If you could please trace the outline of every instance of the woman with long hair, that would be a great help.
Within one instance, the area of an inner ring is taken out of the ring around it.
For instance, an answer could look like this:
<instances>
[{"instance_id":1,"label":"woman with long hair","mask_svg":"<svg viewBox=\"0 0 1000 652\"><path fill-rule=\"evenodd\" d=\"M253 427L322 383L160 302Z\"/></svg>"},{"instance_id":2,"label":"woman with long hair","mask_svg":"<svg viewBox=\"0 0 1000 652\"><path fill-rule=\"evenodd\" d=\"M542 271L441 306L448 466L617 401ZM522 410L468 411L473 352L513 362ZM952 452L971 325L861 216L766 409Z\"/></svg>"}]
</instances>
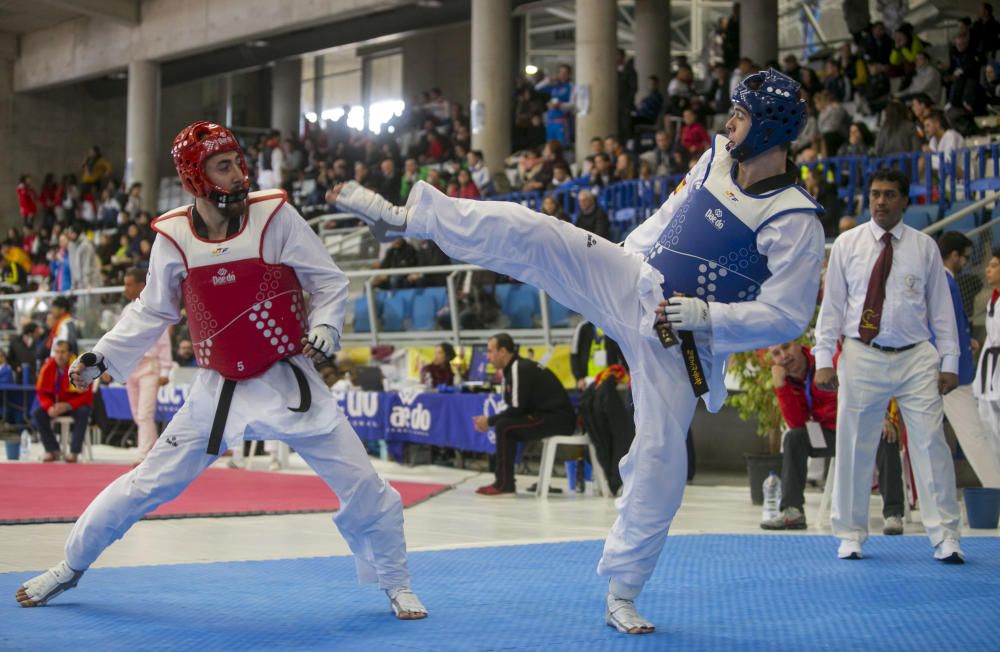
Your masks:
<instances>
[{"instance_id":1,"label":"woman with long hair","mask_svg":"<svg viewBox=\"0 0 1000 652\"><path fill-rule=\"evenodd\" d=\"M888 104L883 112L881 125L876 138L874 155L880 157L895 154L914 152L920 150L920 144L915 125L910 116L909 110L899 101L893 101Z\"/></svg>"}]
</instances>

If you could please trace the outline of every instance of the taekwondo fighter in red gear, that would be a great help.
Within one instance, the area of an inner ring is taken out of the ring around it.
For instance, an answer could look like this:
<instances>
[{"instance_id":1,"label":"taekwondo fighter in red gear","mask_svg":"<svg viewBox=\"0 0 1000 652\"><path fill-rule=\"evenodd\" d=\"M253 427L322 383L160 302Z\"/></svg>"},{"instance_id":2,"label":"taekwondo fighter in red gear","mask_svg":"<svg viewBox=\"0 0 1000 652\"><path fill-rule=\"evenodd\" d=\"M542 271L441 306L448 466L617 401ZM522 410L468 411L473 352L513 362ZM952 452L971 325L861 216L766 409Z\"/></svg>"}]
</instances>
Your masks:
<instances>
[{"instance_id":1,"label":"taekwondo fighter in red gear","mask_svg":"<svg viewBox=\"0 0 1000 652\"><path fill-rule=\"evenodd\" d=\"M163 214L152 223L159 236L154 241L146 287L128 307L120 322L71 367L71 381L82 388L105 371L116 379L126 379L168 326L178 321L183 300L199 366L187 400L140 465L108 486L76 521L65 547L65 561L25 583L15 596L23 606L39 606L76 584L85 570L136 521L179 494L226 449L243 445L244 439L274 439L288 442L339 497L341 505L333 520L354 553L359 581L375 583L388 594L393 612L401 619L421 619L428 613L410 588L400 496L374 469L363 446L312 364L338 350L349 284L319 240L281 191L250 193L243 152L230 130L209 122L195 122L176 136L171 153L184 189L196 197L195 203Z\"/></svg>"}]
</instances>

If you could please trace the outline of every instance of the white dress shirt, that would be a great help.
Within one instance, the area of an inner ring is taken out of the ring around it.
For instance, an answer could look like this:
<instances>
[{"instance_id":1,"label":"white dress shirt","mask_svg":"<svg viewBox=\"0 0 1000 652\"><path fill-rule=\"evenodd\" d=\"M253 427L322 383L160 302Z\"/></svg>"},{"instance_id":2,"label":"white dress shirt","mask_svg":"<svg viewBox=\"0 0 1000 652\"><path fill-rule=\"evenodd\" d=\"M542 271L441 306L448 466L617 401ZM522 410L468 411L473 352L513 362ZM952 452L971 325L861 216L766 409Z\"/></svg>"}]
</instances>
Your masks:
<instances>
[{"instance_id":1,"label":"white dress shirt","mask_svg":"<svg viewBox=\"0 0 1000 652\"><path fill-rule=\"evenodd\" d=\"M902 347L930 340L932 331L941 360L941 371L957 374L959 357L955 316L943 265L937 245L930 237L900 222L891 231L894 250L890 274L887 282L879 333L872 342L886 347ZM881 239L886 232L873 220L841 235L833 245L828 266L823 299L816 330L816 344L813 351L818 369L834 367L832 361L840 337L858 338L860 319L874 265L883 248Z\"/></svg>"}]
</instances>

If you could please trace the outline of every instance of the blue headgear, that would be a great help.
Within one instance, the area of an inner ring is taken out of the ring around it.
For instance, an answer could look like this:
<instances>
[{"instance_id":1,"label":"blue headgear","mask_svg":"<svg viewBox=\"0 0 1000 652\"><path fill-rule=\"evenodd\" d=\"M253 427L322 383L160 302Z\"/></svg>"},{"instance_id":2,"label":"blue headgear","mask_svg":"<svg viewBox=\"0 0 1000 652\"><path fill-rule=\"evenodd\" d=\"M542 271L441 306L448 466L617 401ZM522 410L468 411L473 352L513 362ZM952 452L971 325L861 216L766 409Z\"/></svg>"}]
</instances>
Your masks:
<instances>
[{"instance_id":1,"label":"blue headgear","mask_svg":"<svg viewBox=\"0 0 1000 652\"><path fill-rule=\"evenodd\" d=\"M730 153L738 162L750 159L775 146L795 140L806 120L806 103L799 98L800 83L772 68L748 76L738 84L731 98L732 103L745 109L751 116L751 128L743 142L731 149Z\"/></svg>"}]
</instances>

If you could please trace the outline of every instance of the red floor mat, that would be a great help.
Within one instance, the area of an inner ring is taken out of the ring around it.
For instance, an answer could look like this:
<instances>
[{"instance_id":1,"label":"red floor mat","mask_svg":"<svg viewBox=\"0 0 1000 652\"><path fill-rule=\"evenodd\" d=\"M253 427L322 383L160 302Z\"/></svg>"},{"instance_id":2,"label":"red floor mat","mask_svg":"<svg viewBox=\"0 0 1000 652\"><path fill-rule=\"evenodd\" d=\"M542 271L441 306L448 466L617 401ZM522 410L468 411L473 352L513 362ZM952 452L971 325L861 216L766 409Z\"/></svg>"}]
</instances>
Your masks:
<instances>
[{"instance_id":1,"label":"red floor mat","mask_svg":"<svg viewBox=\"0 0 1000 652\"><path fill-rule=\"evenodd\" d=\"M212 468L204 472L176 499L162 506L146 518L171 518L201 516L235 516L308 512L332 512L339 508L339 500L317 476L299 475ZM74 521L101 490L129 469L121 465L81 464L76 465L11 463L0 465L0 524L55 522ZM406 482L390 482L401 495L404 507L409 507L447 489L447 485Z\"/></svg>"}]
</instances>

